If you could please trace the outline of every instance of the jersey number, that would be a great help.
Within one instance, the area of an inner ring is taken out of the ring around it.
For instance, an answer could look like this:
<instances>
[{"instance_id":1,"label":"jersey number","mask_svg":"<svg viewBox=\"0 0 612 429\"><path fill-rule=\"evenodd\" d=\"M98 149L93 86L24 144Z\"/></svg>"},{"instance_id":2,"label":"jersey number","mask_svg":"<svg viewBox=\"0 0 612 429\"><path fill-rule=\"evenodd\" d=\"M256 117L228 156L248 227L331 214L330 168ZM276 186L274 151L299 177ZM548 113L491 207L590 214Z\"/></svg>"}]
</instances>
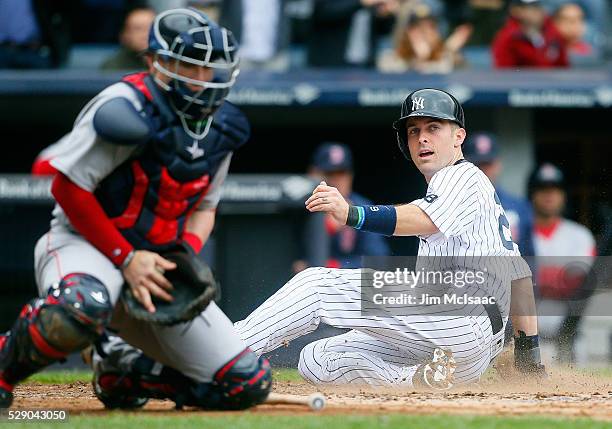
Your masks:
<instances>
[{"instance_id":1,"label":"jersey number","mask_svg":"<svg viewBox=\"0 0 612 429\"><path fill-rule=\"evenodd\" d=\"M513 250L513 242L511 238L510 229L510 225L508 220L505 215L504 211L499 198L496 192L494 192L494 196L495 202L499 205L501 209L501 213L498 219L499 229L499 233L502 243L505 248L509 250ZM510 238L510 240L506 239L506 235L504 233L504 227L508 231L508 235Z\"/></svg>"}]
</instances>

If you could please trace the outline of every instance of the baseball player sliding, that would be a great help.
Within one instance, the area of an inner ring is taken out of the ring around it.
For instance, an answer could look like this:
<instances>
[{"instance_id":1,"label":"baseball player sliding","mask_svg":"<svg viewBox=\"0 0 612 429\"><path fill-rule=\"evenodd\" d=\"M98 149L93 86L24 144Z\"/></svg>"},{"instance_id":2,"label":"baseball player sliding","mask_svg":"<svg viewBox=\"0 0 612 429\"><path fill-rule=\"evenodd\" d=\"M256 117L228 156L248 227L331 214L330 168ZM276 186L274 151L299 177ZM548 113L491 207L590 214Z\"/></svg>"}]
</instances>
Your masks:
<instances>
[{"instance_id":1,"label":"baseball player sliding","mask_svg":"<svg viewBox=\"0 0 612 429\"><path fill-rule=\"evenodd\" d=\"M298 369L305 378L315 383L417 386L446 389L457 383L467 383L478 379L503 347L504 327L511 312L515 336L515 362L518 369L529 374L545 375L540 360L534 299L530 271L510 237L508 222L491 183L478 168L463 159L461 147L466 135L462 106L449 94L436 89L423 89L410 94L402 105L401 118L394 123L401 152L419 168L429 185L426 196L409 204L397 206L350 206L336 189L321 183L306 202L307 210L327 212L339 222L359 229L387 235L416 235L421 238L417 265L431 269L485 271L483 284L462 289L469 298L480 299L480 304L443 306L426 304L393 307L382 314L363 311L362 281L368 270L310 268L299 273L244 320L235 323L235 328L242 340L258 355L269 352L300 336L315 330L320 323L350 329L348 333L310 343L301 351ZM135 388L119 382L114 388L96 392L107 404L110 398L134 406L151 396L163 397L164 387L159 375L173 370L154 361L115 335L98 342L93 354L95 381L118 370L122 380L130 380ZM437 285L424 284L422 296L435 295ZM151 389L151 381L155 381L158 387ZM488 256L494 260L484 264Z\"/></svg>"},{"instance_id":2,"label":"baseball player sliding","mask_svg":"<svg viewBox=\"0 0 612 429\"><path fill-rule=\"evenodd\" d=\"M96 394L108 407L138 407L152 396L170 398L178 404L212 409L245 408L264 402L271 388L271 372L268 362L247 349L222 311L209 299L202 304L210 304L190 322L166 327L139 320L117 303L123 289L151 314L166 302L180 299L168 277L182 266L163 256L172 249L189 261L212 231L221 186L228 172L231 154L249 139L249 124L243 113L224 100L238 75L237 43L231 33L194 9L174 9L158 14L151 28L147 58L150 72L129 75L102 91L84 108L50 164L57 172L51 189L57 201L50 230L38 241L35 251L35 271L40 297L25 305L9 333L0 336L0 408L11 406L14 386L32 374L100 339L113 314L112 325L124 339L141 350L136 356L128 346L121 350L135 376L124 377L122 363L102 351L105 365L98 365L95 380ZM119 338L110 336L105 343L117 342Z\"/></svg>"},{"instance_id":3,"label":"baseball player sliding","mask_svg":"<svg viewBox=\"0 0 612 429\"><path fill-rule=\"evenodd\" d=\"M393 206L350 206L337 190L321 182L306 202L308 211L329 213L338 222L358 229L391 236L418 236L420 240L417 264L432 269L484 271L484 282L476 287L466 287L461 293L481 301L477 305L443 307L427 303L398 309L375 315L368 315L362 307L363 270L310 268L298 274L246 318L234 324L242 339L259 355L269 352L292 340L315 330L320 323L350 329L348 333L312 342L301 351L298 368L303 377L315 383L363 383L378 385L428 386L438 389L446 389L457 383L477 381L503 347L504 329L511 307L516 338L515 355L517 366L524 371L544 372L540 360L530 271L510 236L509 225L492 183L478 168L463 158L462 147L466 134L463 109L454 97L439 89L421 89L410 94L403 103L400 118L394 123L400 150L420 170L428 184L426 196L408 204Z\"/></svg>"}]
</instances>

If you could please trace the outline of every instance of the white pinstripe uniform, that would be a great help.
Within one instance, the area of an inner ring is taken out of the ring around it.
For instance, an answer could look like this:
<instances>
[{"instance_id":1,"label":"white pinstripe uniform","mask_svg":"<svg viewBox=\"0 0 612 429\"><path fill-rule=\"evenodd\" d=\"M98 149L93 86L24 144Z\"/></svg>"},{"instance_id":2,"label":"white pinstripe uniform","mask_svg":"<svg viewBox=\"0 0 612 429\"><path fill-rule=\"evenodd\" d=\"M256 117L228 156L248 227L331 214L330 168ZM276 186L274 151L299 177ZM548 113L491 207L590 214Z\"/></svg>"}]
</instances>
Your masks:
<instances>
[{"instance_id":1,"label":"white pinstripe uniform","mask_svg":"<svg viewBox=\"0 0 612 429\"><path fill-rule=\"evenodd\" d=\"M412 306L382 315L367 315L362 312L360 294L362 270L309 268L294 277L245 319L234 324L241 337L257 354L267 353L292 340L315 330L320 323L351 330L345 334L319 340L307 345L301 352L298 369L305 378L315 383L363 383L375 385L412 385L412 378L419 364L430 359L435 348L451 349L457 364L455 383L477 381L503 346L504 328L494 334L491 319L482 305L446 307ZM519 258L506 258L520 256L517 246L511 240L508 224L492 184L480 170L469 162L462 160L452 166L443 168L432 177L428 186L426 197L412 202L427 214L440 231L436 234L420 237L417 265L446 269L483 270L483 257L500 256L487 264L486 280L482 286L466 288L463 292L475 297L495 297L505 326L508 316L511 280L532 276L529 267Z\"/></svg>"}]
</instances>

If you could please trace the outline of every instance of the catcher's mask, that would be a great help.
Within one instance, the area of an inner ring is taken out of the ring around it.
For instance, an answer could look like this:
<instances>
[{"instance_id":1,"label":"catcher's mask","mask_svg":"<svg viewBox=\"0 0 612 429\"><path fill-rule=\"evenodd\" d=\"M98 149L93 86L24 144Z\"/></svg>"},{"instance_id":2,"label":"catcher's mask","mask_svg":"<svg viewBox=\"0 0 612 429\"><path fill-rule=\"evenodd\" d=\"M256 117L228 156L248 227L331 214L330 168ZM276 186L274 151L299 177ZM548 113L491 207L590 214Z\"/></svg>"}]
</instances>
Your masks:
<instances>
[{"instance_id":1,"label":"catcher's mask","mask_svg":"<svg viewBox=\"0 0 612 429\"><path fill-rule=\"evenodd\" d=\"M239 59L237 53L238 48L236 40L230 31L218 25L202 12L190 8L188 9L174 9L163 12L156 17L150 31L148 51L153 55L153 67L160 73L170 78L167 83L159 79L154 80L167 93L171 104L181 121L186 132L194 138L201 139L207 134L212 120L207 120L223 102L239 73ZM206 81L184 76L178 72L181 62L197 66L209 68L212 72L212 79ZM191 90L186 84L196 88Z\"/></svg>"}]
</instances>

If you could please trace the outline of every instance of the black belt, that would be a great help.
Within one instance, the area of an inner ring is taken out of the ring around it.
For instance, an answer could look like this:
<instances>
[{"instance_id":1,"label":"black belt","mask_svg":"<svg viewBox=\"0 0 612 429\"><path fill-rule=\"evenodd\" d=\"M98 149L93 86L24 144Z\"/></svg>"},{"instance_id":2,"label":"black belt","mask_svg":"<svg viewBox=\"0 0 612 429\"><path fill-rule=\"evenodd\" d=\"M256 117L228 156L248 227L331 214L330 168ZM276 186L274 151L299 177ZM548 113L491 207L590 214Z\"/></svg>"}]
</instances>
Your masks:
<instances>
[{"instance_id":1,"label":"black belt","mask_svg":"<svg viewBox=\"0 0 612 429\"><path fill-rule=\"evenodd\" d=\"M494 303L490 304L482 304L487 314L491 324L492 330L494 335L498 333L502 330L503 326L503 319L501 313L497 304Z\"/></svg>"}]
</instances>

